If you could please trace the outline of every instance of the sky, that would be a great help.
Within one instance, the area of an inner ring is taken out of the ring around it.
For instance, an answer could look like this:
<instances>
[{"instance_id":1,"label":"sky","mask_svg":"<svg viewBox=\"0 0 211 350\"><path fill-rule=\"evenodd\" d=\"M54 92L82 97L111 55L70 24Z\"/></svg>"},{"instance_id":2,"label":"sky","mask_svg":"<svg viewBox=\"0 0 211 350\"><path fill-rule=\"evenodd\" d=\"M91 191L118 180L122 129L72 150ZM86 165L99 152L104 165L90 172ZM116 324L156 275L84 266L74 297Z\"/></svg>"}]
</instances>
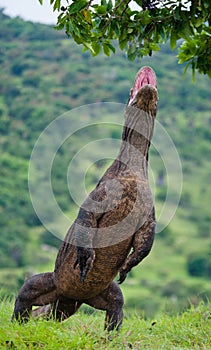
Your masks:
<instances>
[{"instance_id":1,"label":"sky","mask_svg":"<svg viewBox=\"0 0 211 350\"><path fill-rule=\"evenodd\" d=\"M0 0L0 8L4 8L5 9L4 13L12 17L14 17L18 16L25 20L30 20L30 21L43 23L50 24L56 24L57 18L57 13L53 13L52 6L50 6L50 1L48 0L43 0L43 5L41 6L38 0Z\"/></svg>"}]
</instances>

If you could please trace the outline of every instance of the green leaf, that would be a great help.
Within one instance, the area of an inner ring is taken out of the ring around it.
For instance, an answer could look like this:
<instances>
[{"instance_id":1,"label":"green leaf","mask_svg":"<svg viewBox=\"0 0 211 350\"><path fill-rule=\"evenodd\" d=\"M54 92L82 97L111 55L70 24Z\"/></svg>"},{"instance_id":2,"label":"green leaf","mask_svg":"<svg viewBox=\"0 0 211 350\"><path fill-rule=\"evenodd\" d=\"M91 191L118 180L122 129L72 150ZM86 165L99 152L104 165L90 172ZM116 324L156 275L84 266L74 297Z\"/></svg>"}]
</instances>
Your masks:
<instances>
[{"instance_id":1,"label":"green leaf","mask_svg":"<svg viewBox=\"0 0 211 350\"><path fill-rule=\"evenodd\" d=\"M209 70L210 71L207 71L208 76L211 80L211 70Z\"/></svg>"},{"instance_id":2,"label":"green leaf","mask_svg":"<svg viewBox=\"0 0 211 350\"><path fill-rule=\"evenodd\" d=\"M135 1L138 5L142 7L142 0L135 0Z\"/></svg>"},{"instance_id":3,"label":"green leaf","mask_svg":"<svg viewBox=\"0 0 211 350\"><path fill-rule=\"evenodd\" d=\"M90 50L92 54L95 54L95 52L91 43L87 42L83 42L83 45Z\"/></svg>"},{"instance_id":4,"label":"green leaf","mask_svg":"<svg viewBox=\"0 0 211 350\"><path fill-rule=\"evenodd\" d=\"M136 53L127 53L128 58L130 61L134 61L136 57ZM141 57L142 57L142 56L141 55Z\"/></svg>"},{"instance_id":5,"label":"green leaf","mask_svg":"<svg viewBox=\"0 0 211 350\"><path fill-rule=\"evenodd\" d=\"M110 48L108 44L104 42L103 45L103 51L105 55L110 56Z\"/></svg>"},{"instance_id":6,"label":"green leaf","mask_svg":"<svg viewBox=\"0 0 211 350\"><path fill-rule=\"evenodd\" d=\"M107 9L106 6L102 5L98 6L95 7L95 12L100 15L106 14L107 13Z\"/></svg>"},{"instance_id":7,"label":"green leaf","mask_svg":"<svg viewBox=\"0 0 211 350\"><path fill-rule=\"evenodd\" d=\"M201 19L200 17L196 19L195 20L194 24L196 28L200 27L204 22L206 20L202 17Z\"/></svg>"},{"instance_id":8,"label":"green leaf","mask_svg":"<svg viewBox=\"0 0 211 350\"><path fill-rule=\"evenodd\" d=\"M129 44L127 50L127 55L129 59L129 60L133 61L136 57L137 51L136 43L134 42L133 42Z\"/></svg>"},{"instance_id":9,"label":"green leaf","mask_svg":"<svg viewBox=\"0 0 211 350\"><path fill-rule=\"evenodd\" d=\"M68 7L68 11L70 15L74 14L80 11L86 7L87 5L87 1L85 0L76 0Z\"/></svg>"},{"instance_id":10,"label":"green leaf","mask_svg":"<svg viewBox=\"0 0 211 350\"><path fill-rule=\"evenodd\" d=\"M174 12L174 19L178 20L178 22L181 18L181 7L179 4L178 8L177 6Z\"/></svg>"},{"instance_id":11,"label":"green leaf","mask_svg":"<svg viewBox=\"0 0 211 350\"><path fill-rule=\"evenodd\" d=\"M102 17L98 23L98 27L100 31L102 31L106 24L106 19L103 18Z\"/></svg>"},{"instance_id":12,"label":"green leaf","mask_svg":"<svg viewBox=\"0 0 211 350\"><path fill-rule=\"evenodd\" d=\"M110 50L114 53L116 52L115 47L109 43L105 44L108 46Z\"/></svg>"},{"instance_id":13,"label":"green leaf","mask_svg":"<svg viewBox=\"0 0 211 350\"><path fill-rule=\"evenodd\" d=\"M53 11L60 10L60 8L61 0L55 0L54 6L53 7Z\"/></svg>"},{"instance_id":14,"label":"green leaf","mask_svg":"<svg viewBox=\"0 0 211 350\"><path fill-rule=\"evenodd\" d=\"M113 5L112 0L109 0L107 6L107 10L109 13L112 9Z\"/></svg>"},{"instance_id":15,"label":"green leaf","mask_svg":"<svg viewBox=\"0 0 211 350\"><path fill-rule=\"evenodd\" d=\"M154 51L160 51L160 48L158 44L154 43L150 43L149 46L150 49Z\"/></svg>"},{"instance_id":16,"label":"green leaf","mask_svg":"<svg viewBox=\"0 0 211 350\"><path fill-rule=\"evenodd\" d=\"M176 32L173 30L171 31L170 42L170 46L171 50L174 50L176 48L177 42L178 37Z\"/></svg>"},{"instance_id":17,"label":"green leaf","mask_svg":"<svg viewBox=\"0 0 211 350\"><path fill-rule=\"evenodd\" d=\"M119 46L121 50L124 50L126 48L128 41L126 37L125 39L121 40L119 40Z\"/></svg>"},{"instance_id":18,"label":"green leaf","mask_svg":"<svg viewBox=\"0 0 211 350\"><path fill-rule=\"evenodd\" d=\"M58 16L58 22L56 26L54 28L57 30L61 30L65 27L66 21L66 14L64 17L63 13L60 18Z\"/></svg>"},{"instance_id":19,"label":"green leaf","mask_svg":"<svg viewBox=\"0 0 211 350\"><path fill-rule=\"evenodd\" d=\"M129 34L133 33L133 28L128 28L127 31L128 35Z\"/></svg>"},{"instance_id":20,"label":"green leaf","mask_svg":"<svg viewBox=\"0 0 211 350\"><path fill-rule=\"evenodd\" d=\"M191 62L188 62L185 66L182 76L182 78L184 78L186 74L188 68Z\"/></svg>"},{"instance_id":21,"label":"green leaf","mask_svg":"<svg viewBox=\"0 0 211 350\"><path fill-rule=\"evenodd\" d=\"M37 0L39 1L42 6L43 4L43 0Z\"/></svg>"},{"instance_id":22,"label":"green leaf","mask_svg":"<svg viewBox=\"0 0 211 350\"><path fill-rule=\"evenodd\" d=\"M195 73L196 63L193 59L192 64L192 82L195 82Z\"/></svg>"},{"instance_id":23,"label":"green leaf","mask_svg":"<svg viewBox=\"0 0 211 350\"><path fill-rule=\"evenodd\" d=\"M161 24L160 23L155 27L155 31L157 31L157 34L158 38L160 37L163 43L164 42L165 42L167 38L165 27Z\"/></svg>"},{"instance_id":24,"label":"green leaf","mask_svg":"<svg viewBox=\"0 0 211 350\"><path fill-rule=\"evenodd\" d=\"M117 19L113 19L111 22L111 27L112 29L115 33L118 38L120 34L120 32L119 21Z\"/></svg>"},{"instance_id":25,"label":"green leaf","mask_svg":"<svg viewBox=\"0 0 211 350\"><path fill-rule=\"evenodd\" d=\"M82 9L82 14L84 17L87 23L91 24L92 23L91 12L89 10L85 9L83 11Z\"/></svg>"},{"instance_id":26,"label":"green leaf","mask_svg":"<svg viewBox=\"0 0 211 350\"><path fill-rule=\"evenodd\" d=\"M99 43L95 42L93 43L92 44L92 50L91 51L94 56L97 56L100 52L101 51L101 47Z\"/></svg>"},{"instance_id":27,"label":"green leaf","mask_svg":"<svg viewBox=\"0 0 211 350\"><path fill-rule=\"evenodd\" d=\"M152 22L151 15L150 17L149 10L146 10L143 14L143 16L141 20L141 24L146 25Z\"/></svg>"},{"instance_id":28,"label":"green leaf","mask_svg":"<svg viewBox=\"0 0 211 350\"><path fill-rule=\"evenodd\" d=\"M74 40L77 44L84 44L81 38L76 35L73 33L72 32L72 36Z\"/></svg>"},{"instance_id":29,"label":"green leaf","mask_svg":"<svg viewBox=\"0 0 211 350\"><path fill-rule=\"evenodd\" d=\"M180 32L180 36L185 39L188 40L189 40L189 39L194 33L189 23L190 22L185 21L187 22L184 22L182 30Z\"/></svg>"}]
</instances>

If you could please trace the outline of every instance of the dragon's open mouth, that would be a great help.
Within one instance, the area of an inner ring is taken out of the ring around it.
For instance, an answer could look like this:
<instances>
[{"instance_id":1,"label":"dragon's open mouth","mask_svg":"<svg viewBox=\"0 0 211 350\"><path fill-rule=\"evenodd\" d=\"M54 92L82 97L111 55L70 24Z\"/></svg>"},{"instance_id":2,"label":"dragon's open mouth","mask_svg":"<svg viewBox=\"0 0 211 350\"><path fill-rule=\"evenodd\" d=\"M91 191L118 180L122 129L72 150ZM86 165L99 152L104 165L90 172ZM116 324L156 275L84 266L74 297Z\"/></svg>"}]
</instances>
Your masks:
<instances>
[{"instance_id":1,"label":"dragon's open mouth","mask_svg":"<svg viewBox=\"0 0 211 350\"><path fill-rule=\"evenodd\" d=\"M140 69L136 76L133 88L131 90L130 96L128 104L129 106L134 99L137 93L144 85L149 84L156 88L157 88L157 84L156 77L155 73L151 67L145 66Z\"/></svg>"}]
</instances>

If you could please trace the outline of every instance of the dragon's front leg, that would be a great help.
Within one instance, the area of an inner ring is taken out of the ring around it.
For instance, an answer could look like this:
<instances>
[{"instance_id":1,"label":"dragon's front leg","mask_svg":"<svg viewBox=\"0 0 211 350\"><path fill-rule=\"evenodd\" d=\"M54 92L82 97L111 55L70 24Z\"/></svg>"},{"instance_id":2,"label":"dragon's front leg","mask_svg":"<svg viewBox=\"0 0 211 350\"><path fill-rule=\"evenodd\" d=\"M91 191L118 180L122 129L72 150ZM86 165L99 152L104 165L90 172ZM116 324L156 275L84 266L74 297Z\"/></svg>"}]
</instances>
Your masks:
<instances>
[{"instance_id":1,"label":"dragon's front leg","mask_svg":"<svg viewBox=\"0 0 211 350\"><path fill-rule=\"evenodd\" d=\"M153 212L151 216L150 217L140 229L135 233L132 245L133 249L132 253L128 256L121 268L119 272L119 279L118 281L120 285L126 278L127 274L132 268L138 264L148 255L151 250L154 238L156 224L154 216L154 209Z\"/></svg>"},{"instance_id":2,"label":"dragon's front leg","mask_svg":"<svg viewBox=\"0 0 211 350\"><path fill-rule=\"evenodd\" d=\"M81 282L85 281L87 274L90 270L92 268L95 257L95 253L94 249L92 245L94 236L96 231L97 222L95 217L93 213L83 210L85 209L80 209L78 216L75 223L74 234L76 248L77 254L76 259L74 265L74 269L79 265L80 273L80 278Z\"/></svg>"}]
</instances>

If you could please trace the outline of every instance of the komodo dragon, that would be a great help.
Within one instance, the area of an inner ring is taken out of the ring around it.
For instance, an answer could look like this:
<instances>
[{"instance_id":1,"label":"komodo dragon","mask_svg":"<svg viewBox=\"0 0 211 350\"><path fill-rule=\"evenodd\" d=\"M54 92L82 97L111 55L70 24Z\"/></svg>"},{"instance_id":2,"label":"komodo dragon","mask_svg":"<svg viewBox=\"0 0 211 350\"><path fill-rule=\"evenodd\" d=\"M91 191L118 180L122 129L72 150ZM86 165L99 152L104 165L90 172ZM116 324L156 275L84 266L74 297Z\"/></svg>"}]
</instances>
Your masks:
<instances>
[{"instance_id":1,"label":"komodo dragon","mask_svg":"<svg viewBox=\"0 0 211 350\"><path fill-rule=\"evenodd\" d=\"M106 311L105 328L109 331L120 327L123 317L123 305L124 301L120 286L113 280L119 272L119 284L124 281L128 272L148 255L152 247L156 225L153 201L148 181L148 153L154 126L154 120L156 116L158 98L155 72L149 67L143 67L138 73L127 104L125 114L125 123L122 135L122 142L118 156L102 177L95 188L90 194L82 205L75 221L69 230L62 244L57 256L54 272L41 273L30 277L21 288L15 303L13 318L23 322L27 321L32 312L32 316L42 315L46 317L52 316L61 321L73 315L83 303L98 309ZM32 306L39 306L38 308L32 311Z\"/></svg>"}]
</instances>

